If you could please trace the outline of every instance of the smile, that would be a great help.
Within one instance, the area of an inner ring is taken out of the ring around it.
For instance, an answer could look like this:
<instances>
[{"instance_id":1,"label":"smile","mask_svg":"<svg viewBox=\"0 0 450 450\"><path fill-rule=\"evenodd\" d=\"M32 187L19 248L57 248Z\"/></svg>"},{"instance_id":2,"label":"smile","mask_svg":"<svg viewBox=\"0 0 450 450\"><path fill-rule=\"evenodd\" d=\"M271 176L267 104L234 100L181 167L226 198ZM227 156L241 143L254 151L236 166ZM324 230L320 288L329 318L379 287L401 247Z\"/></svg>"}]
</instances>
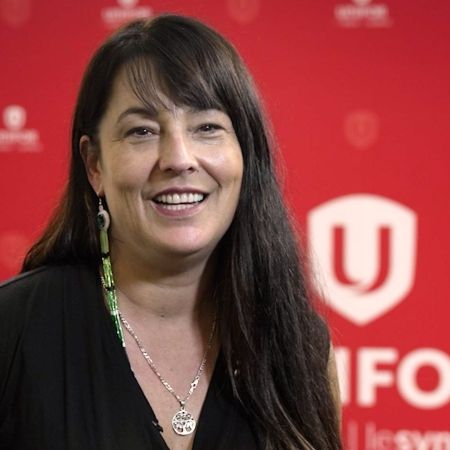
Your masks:
<instances>
[{"instance_id":1,"label":"smile","mask_svg":"<svg viewBox=\"0 0 450 450\"><path fill-rule=\"evenodd\" d=\"M196 206L204 200L206 196L205 194L194 192L186 192L182 193L166 194L157 195L153 200L158 206L171 211L178 211L182 210L189 209Z\"/></svg>"},{"instance_id":2,"label":"smile","mask_svg":"<svg viewBox=\"0 0 450 450\"><path fill-rule=\"evenodd\" d=\"M205 196L204 194L194 193L184 193L180 194L174 193L176 194L164 194L156 196L154 199L155 202L160 203L175 205L195 203L201 202Z\"/></svg>"}]
</instances>

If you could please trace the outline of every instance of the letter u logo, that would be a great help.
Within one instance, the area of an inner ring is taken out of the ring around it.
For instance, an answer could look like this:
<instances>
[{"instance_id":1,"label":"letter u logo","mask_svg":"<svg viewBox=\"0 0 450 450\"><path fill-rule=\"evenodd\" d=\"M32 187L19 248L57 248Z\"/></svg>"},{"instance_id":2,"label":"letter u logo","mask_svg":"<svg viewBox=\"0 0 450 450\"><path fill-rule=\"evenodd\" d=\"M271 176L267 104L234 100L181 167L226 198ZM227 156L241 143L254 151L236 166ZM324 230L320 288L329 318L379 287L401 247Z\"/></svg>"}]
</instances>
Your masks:
<instances>
[{"instance_id":1,"label":"letter u logo","mask_svg":"<svg viewBox=\"0 0 450 450\"><path fill-rule=\"evenodd\" d=\"M332 248L333 252L334 272L334 277L340 284L355 288L362 292L372 292L378 290L386 281L389 270L389 265L390 261L389 257L391 234L389 227L382 226L378 230L378 241L374 241L378 248L378 268L374 274L373 280L369 285L361 286L358 280L352 280L347 274L344 262L345 256L345 245L344 241L347 237L345 232L345 228L341 226L336 226L333 230L333 238L334 244Z\"/></svg>"},{"instance_id":2,"label":"letter u logo","mask_svg":"<svg viewBox=\"0 0 450 450\"><path fill-rule=\"evenodd\" d=\"M384 314L404 299L413 286L415 273L417 222L416 215L411 209L386 198L368 194L353 194L333 199L314 208L308 215L308 241L311 254L318 277L323 284L321 292L328 304L338 313L358 325L364 325Z\"/></svg>"}]
</instances>

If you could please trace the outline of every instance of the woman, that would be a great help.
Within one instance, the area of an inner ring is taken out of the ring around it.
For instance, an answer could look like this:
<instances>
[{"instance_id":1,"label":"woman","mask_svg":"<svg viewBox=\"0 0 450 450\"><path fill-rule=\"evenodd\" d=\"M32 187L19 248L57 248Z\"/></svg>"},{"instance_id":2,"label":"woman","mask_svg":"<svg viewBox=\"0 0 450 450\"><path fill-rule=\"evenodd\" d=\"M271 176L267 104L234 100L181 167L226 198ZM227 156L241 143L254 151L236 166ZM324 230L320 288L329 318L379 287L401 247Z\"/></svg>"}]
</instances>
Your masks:
<instances>
[{"instance_id":1,"label":"woman","mask_svg":"<svg viewBox=\"0 0 450 450\"><path fill-rule=\"evenodd\" d=\"M192 19L170 15L129 24L102 45L87 68L74 114L70 176L66 193L41 239L28 252L21 275L0 288L0 449L7 449L275 449L341 449L335 375L327 330L310 304L297 247L276 179L267 134L255 88L237 52L216 32Z\"/></svg>"}]
</instances>

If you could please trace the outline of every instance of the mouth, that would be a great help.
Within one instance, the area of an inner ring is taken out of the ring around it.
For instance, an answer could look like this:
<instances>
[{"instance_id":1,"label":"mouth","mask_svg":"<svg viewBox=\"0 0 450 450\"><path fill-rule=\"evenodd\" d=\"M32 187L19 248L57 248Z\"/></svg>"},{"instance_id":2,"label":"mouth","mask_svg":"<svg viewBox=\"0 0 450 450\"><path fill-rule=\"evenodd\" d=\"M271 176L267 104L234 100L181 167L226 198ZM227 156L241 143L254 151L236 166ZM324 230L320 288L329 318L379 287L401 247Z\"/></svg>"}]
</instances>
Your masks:
<instances>
[{"instance_id":1,"label":"mouth","mask_svg":"<svg viewBox=\"0 0 450 450\"><path fill-rule=\"evenodd\" d=\"M196 192L183 192L181 193L172 193L160 194L156 196L152 199L157 205L164 208L168 210L177 211L191 208L198 205L203 202L207 198L207 194Z\"/></svg>"}]
</instances>

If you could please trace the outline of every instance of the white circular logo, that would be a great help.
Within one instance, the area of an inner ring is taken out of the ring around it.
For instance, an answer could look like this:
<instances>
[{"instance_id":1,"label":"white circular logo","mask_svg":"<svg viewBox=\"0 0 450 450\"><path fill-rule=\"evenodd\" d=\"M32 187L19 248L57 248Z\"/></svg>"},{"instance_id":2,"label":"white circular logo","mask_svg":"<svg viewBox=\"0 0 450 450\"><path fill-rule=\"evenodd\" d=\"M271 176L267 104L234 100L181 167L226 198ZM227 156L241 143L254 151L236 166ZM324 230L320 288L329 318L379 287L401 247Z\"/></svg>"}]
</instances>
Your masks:
<instances>
[{"instance_id":1,"label":"white circular logo","mask_svg":"<svg viewBox=\"0 0 450 450\"><path fill-rule=\"evenodd\" d=\"M363 6L369 5L368 4L372 1L370 0L353 0L356 5L357 3L357 5L362 7Z\"/></svg>"},{"instance_id":2,"label":"white circular logo","mask_svg":"<svg viewBox=\"0 0 450 450\"><path fill-rule=\"evenodd\" d=\"M231 17L236 21L241 24L247 24L251 22L256 19L259 13L260 7L260 0L227 0L228 11Z\"/></svg>"},{"instance_id":3,"label":"white circular logo","mask_svg":"<svg viewBox=\"0 0 450 450\"><path fill-rule=\"evenodd\" d=\"M18 27L23 25L30 19L31 15L31 0L0 0L0 19L4 20L7 24L14 27Z\"/></svg>"},{"instance_id":4,"label":"white circular logo","mask_svg":"<svg viewBox=\"0 0 450 450\"><path fill-rule=\"evenodd\" d=\"M3 120L6 128L12 131L16 131L21 130L24 126L26 122L26 110L22 106L16 105L10 105L4 109L3 116Z\"/></svg>"},{"instance_id":5,"label":"white circular logo","mask_svg":"<svg viewBox=\"0 0 450 450\"><path fill-rule=\"evenodd\" d=\"M357 110L350 113L346 118L344 124L344 133L349 143L357 149L366 149L373 145L377 140L379 133L379 121L377 116L370 110Z\"/></svg>"},{"instance_id":6,"label":"white circular logo","mask_svg":"<svg viewBox=\"0 0 450 450\"><path fill-rule=\"evenodd\" d=\"M122 7L127 9L131 9L132 8L137 4L138 0L117 0L118 4Z\"/></svg>"}]
</instances>

